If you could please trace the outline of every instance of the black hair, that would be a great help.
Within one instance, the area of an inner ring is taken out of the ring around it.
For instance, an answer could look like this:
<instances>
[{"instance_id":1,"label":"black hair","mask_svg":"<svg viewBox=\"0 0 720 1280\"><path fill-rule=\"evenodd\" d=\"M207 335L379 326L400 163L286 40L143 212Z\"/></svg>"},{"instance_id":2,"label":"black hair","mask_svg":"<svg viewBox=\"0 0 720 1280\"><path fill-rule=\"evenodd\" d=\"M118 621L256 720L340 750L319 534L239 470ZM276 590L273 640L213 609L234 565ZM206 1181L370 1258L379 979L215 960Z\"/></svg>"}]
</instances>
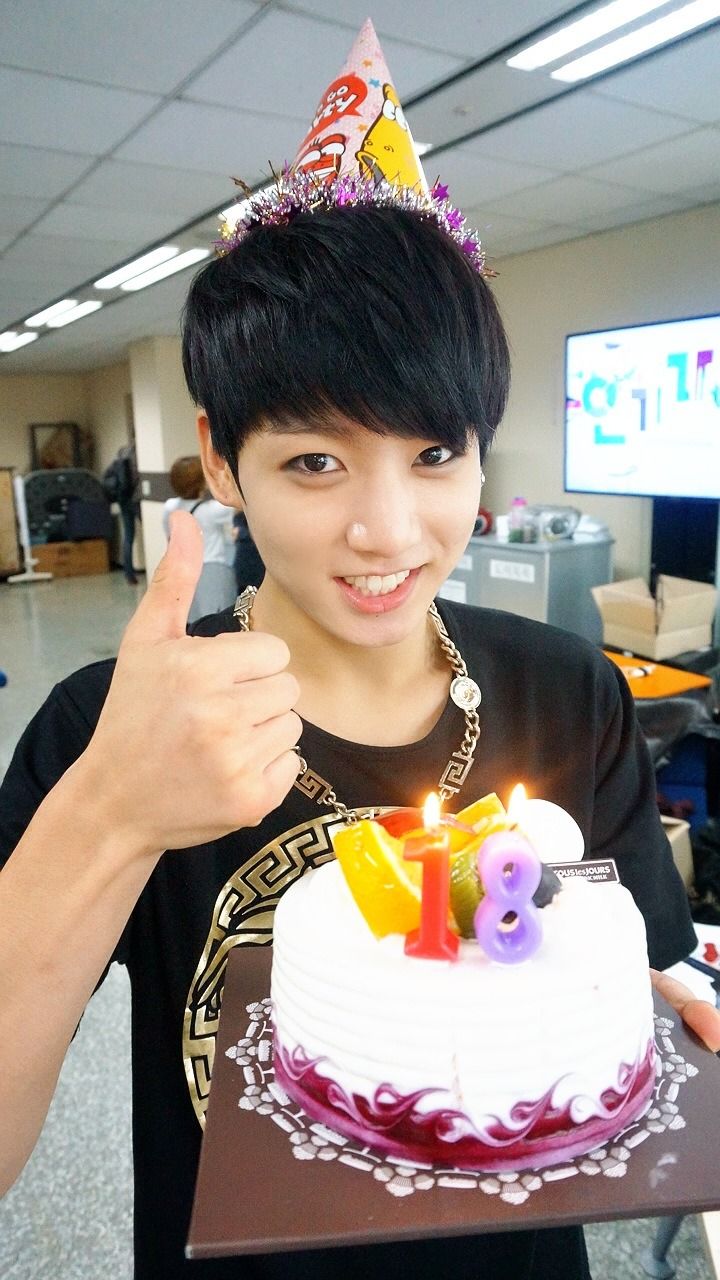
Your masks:
<instances>
[{"instance_id":1,"label":"black hair","mask_svg":"<svg viewBox=\"0 0 720 1280\"><path fill-rule=\"evenodd\" d=\"M290 418L318 427L335 411L378 433L427 439L461 451L475 435L484 459L505 408L509 383L509 352L499 311L486 280L478 275L458 245L430 217L393 207L355 206L299 213L288 226L254 225L238 247L204 267L192 282L183 317L183 365L190 395L208 416L213 445L237 477L237 456L249 433Z\"/></svg>"}]
</instances>

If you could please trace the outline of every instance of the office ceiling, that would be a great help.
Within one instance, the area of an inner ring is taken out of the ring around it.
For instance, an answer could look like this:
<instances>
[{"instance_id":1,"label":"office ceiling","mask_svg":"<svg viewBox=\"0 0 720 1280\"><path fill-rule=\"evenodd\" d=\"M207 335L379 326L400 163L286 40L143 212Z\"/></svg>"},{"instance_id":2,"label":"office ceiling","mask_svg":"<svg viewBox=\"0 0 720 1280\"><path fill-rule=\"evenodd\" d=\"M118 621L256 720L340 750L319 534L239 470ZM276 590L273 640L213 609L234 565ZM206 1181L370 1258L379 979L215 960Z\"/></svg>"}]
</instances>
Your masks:
<instances>
[{"instance_id":1,"label":"office ceiling","mask_svg":"<svg viewBox=\"0 0 720 1280\"><path fill-rule=\"evenodd\" d=\"M218 211L236 198L230 174L254 186L294 153L326 84L337 74L369 8L415 139L438 150L423 159L429 179L440 175L484 241L490 260L720 199L720 27L717 23L667 48L575 88L551 79L547 70L527 72L507 68L508 47L567 14L581 15L598 4L573 5L552 0L382 0L373 13L368 0L310 0L296 5L267 0L28 0L0 0L0 330L21 326L23 319L184 228L183 245L207 245L214 237ZM186 271L0 357L0 374L87 370L121 360L133 338L178 332L179 313L190 276Z\"/></svg>"}]
</instances>

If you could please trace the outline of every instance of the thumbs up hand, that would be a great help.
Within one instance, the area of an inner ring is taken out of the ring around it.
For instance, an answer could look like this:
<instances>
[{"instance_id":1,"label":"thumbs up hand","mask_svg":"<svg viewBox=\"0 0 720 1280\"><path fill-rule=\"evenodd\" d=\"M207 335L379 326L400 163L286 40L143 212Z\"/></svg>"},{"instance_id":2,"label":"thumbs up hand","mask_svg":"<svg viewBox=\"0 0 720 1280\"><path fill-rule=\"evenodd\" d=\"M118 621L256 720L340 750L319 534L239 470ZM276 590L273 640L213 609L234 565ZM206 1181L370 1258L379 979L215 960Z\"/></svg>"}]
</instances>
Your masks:
<instances>
[{"instance_id":1,"label":"thumbs up hand","mask_svg":"<svg viewBox=\"0 0 720 1280\"><path fill-rule=\"evenodd\" d=\"M188 612L202 567L202 536L196 521L182 510L172 515L169 547L124 635L110 689L93 738L82 758L102 791L97 798L105 819L124 832L137 853L158 853L166 849L188 847L218 838L242 826L255 825L284 799L299 771L294 749L303 725L292 708L300 693L296 679L286 670L290 654L282 639L263 633L229 633L211 637L188 637L185 631Z\"/></svg>"}]
</instances>

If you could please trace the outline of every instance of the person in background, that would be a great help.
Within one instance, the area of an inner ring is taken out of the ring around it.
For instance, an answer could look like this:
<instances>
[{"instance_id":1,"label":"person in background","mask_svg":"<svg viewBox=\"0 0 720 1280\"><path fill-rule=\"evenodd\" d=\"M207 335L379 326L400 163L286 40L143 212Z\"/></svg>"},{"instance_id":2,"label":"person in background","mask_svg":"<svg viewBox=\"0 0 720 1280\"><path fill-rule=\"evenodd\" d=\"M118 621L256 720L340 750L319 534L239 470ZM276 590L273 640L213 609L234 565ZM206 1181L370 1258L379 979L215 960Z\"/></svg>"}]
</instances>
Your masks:
<instances>
[{"instance_id":1,"label":"person in background","mask_svg":"<svg viewBox=\"0 0 720 1280\"><path fill-rule=\"evenodd\" d=\"M259 587L264 577L265 571L264 564L253 539L244 512L236 512L233 519L233 527L235 542L234 569L238 594L242 593L247 586Z\"/></svg>"},{"instance_id":2,"label":"person in background","mask_svg":"<svg viewBox=\"0 0 720 1280\"><path fill-rule=\"evenodd\" d=\"M109 503L116 504L120 513L122 529L122 566L126 581L132 585L137 585L138 579L133 563L133 551L136 521L140 518L140 480L138 471L134 443L119 448L116 456L103 473L102 480L103 489Z\"/></svg>"},{"instance_id":3,"label":"person in background","mask_svg":"<svg viewBox=\"0 0 720 1280\"><path fill-rule=\"evenodd\" d=\"M203 565L187 621L191 623L205 616L217 613L233 604L237 595L235 575L232 565L233 553L232 523L234 510L213 499L207 488L200 457L195 455L177 458L170 470L170 484L177 496L164 503L163 524L165 534L169 539L169 522L171 513L179 509L190 511L203 531Z\"/></svg>"},{"instance_id":4,"label":"person in background","mask_svg":"<svg viewBox=\"0 0 720 1280\"><path fill-rule=\"evenodd\" d=\"M125 578L130 585L138 585L138 578L133 563L133 552L136 524L140 517L140 482L134 445L130 444L119 451L118 457L124 462L127 478L126 488L118 495L118 504L120 511L123 537L122 546L122 561Z\"/></svg>"}]
</instances>

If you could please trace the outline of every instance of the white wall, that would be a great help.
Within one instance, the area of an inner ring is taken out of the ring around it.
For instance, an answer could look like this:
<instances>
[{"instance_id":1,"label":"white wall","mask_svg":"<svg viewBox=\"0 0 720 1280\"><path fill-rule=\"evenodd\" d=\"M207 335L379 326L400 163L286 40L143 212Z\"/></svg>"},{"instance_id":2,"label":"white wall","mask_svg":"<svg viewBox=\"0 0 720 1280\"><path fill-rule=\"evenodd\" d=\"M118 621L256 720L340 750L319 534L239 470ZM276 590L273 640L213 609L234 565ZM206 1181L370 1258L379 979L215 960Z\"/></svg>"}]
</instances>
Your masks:
<instances>
[{"instance_id":1,"label":"white wall","mask_svg":"<svg viewBox=\"0 0 720 1280\"><path fill-rule=\"evenodd\" d=\"M492 284L508 329L513 359L513 380L509 408L488 462L484 504L496 512L507 511L514 495L521 494L531 501L575 505L607 522L615 539L615 572L617 577L646 576L649 569L652 500L564 494L563 485L564 338L568 333L720 311L720 205L715 204L504 259L498 263L499 277Z\"/></svg>"},{"instance_id":2,"label":"white wall","mask_svg":"<svg viewBox=\"0 0 720 1280\"><path fill-rule=\"evenodd\" d=\"M30 444L29 427L30 423L75 422L84 427L90 426L87 386L84 375L72 374L62 375L0 375L0 466L14 467L23 472L30 470Z\"/></svg>"},{"instance_id":3,"label":"white wall","mask_svg":"<svg viewBox=\"0 0 720 1280\"><path fill-rule=\"evenodd\" d=\"M101 474L120 449L129 443L129 415L132 411L129 363L125 362L93 371L84 375L87 392L89 419L96 441L96 471Z\"/></svg>"}]
</instances>

